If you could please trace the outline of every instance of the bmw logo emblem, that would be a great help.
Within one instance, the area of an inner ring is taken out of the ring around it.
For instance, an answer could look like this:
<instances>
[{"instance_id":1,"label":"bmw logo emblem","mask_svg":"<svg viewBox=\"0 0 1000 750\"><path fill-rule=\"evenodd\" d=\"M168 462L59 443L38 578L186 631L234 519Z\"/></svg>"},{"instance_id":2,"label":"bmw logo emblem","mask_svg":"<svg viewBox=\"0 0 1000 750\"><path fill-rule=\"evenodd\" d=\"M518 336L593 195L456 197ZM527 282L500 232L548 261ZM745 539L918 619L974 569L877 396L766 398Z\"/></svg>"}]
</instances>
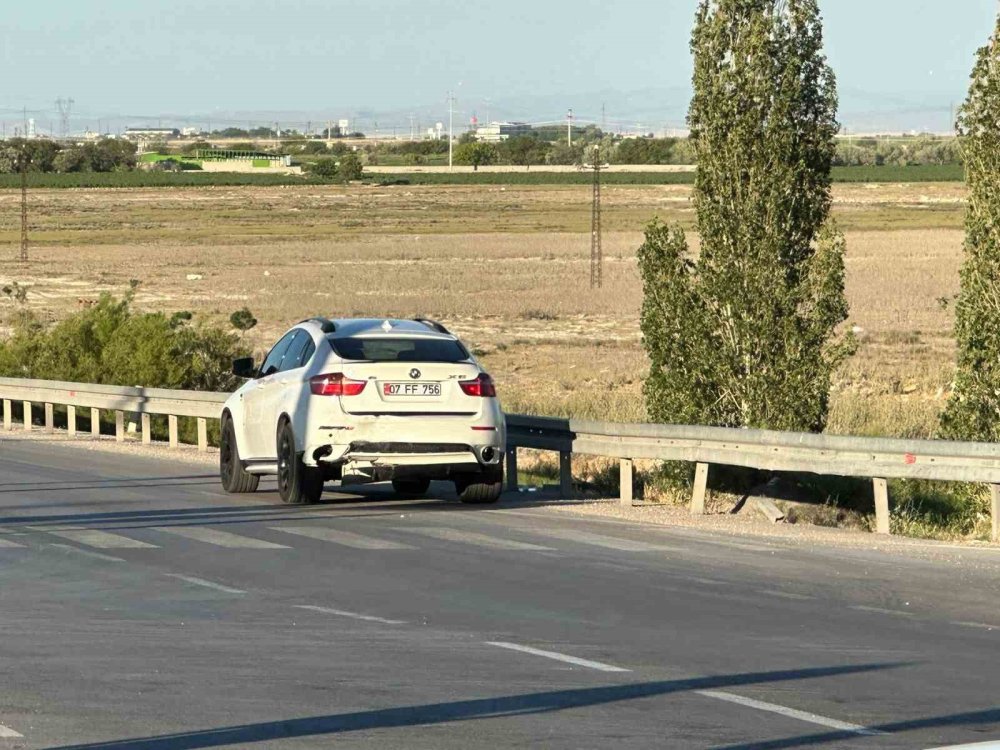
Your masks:
<instances>
[{"instance_id":1,"label":"bmw logo emblem","mask_svg":"<svg viewBox=\"0 0 1000 750\"><path fill-rule=\"evenodd\" d=\"M413 379L418 379L421 375L421 371L416 368L412 368L409 372L409 376Z\"/></svg>"}]
</instances>

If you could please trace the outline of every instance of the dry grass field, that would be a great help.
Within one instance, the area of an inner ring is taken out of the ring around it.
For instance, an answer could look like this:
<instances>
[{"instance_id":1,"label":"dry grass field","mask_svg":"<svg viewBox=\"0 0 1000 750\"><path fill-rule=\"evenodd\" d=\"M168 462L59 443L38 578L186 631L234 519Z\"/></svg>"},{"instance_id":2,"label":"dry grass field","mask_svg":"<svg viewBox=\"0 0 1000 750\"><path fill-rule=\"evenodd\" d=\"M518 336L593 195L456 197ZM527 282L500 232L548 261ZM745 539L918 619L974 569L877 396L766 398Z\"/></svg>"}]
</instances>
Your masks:
<instances>
[{"instance_id":1,"label":"dry grass field","mask_svg":"<svg viewBox=\"0 0 1000 750\"><path fill-rule=\"evenodd\" d=\"M247 305L261 321L248 339L262 349L286 326L310 315L432 316L443 320L470 343L497 378L507 410L631 420L645 418L640 393L646 365L637 328L641 289L634 261L642 227L655 215L693 225L688 186L617 186L604 189L605 286L597 291L588 286L590 190L582 186L314 186L306 187L85 190L37 191L31 195L31 262L17 263L19 193L0 191L0 283L27 284L29 307L53 319L75 310L104 291L122 294L132 279L140 279L138 306L163 311L192 310L200 321L224 322L232 311ZM964 186L950 183L835 186L835 212L848 237L848 294L862 347L842 369L835 384L830 429L838 432L915 436L931 435L948 389L952 363L951 312L937 301L957 292ZM0 298L0 323L9 318L16 303Z\"/></svg>"}]
</instances>

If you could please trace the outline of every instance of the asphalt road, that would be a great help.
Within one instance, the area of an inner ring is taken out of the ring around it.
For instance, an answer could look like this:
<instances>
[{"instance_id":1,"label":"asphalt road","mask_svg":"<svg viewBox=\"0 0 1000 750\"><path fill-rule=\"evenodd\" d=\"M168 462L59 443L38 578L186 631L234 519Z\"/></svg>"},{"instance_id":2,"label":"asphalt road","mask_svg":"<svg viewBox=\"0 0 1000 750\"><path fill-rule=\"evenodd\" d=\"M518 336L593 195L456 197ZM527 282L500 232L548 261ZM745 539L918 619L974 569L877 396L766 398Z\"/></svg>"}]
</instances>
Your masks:
<instances>
[{"instance_id":1,"label":"asphalt road","mask_svg":"<svg viewBox=\"0 0 1000 750\"><path fill-rule=\"evenodd\" d=\"M727 536L582 518L511 500L489 510L460 506L442 484L439 499L399 502L382 486L351 494L330 491L321 507L284 508L270 484L252 496L225 497L212 473L197 465L9 439L0 443L0 748L88 748L115 749L379 747L433 748L510 747L587 748L923 748L1000 738L1000 551L950 552L942 558Z\"/></svg>"}]
</instances>

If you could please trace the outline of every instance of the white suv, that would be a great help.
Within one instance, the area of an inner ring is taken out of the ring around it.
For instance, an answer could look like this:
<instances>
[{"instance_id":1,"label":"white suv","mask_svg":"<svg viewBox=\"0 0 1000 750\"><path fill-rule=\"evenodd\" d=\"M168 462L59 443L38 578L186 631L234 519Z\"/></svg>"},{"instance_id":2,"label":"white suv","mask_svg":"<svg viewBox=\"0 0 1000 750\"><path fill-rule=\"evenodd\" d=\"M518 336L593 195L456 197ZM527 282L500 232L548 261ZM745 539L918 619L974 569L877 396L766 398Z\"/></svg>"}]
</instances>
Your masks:
<instances>
[{"instance_id":1,"label":"white suv","mask_svg":"<svg viewBox=\"0 0 1000 750\"><path fill-rule=\"evenodd\" d=\"M277 475L279 493L285 504L313 503L320 498L325 480L340 478L343 484L391 480L396 492L406 495L423 495L432 479L452 480L462 502L494 503L501 494L505 440L504 421L493 381L456 337L441 325L428 319L402 320L313 318L297 324L279 339L258 369L250 358L235 360L232 372L248 379L223 405L220 447L220 475L224 489L229 493L255 492L261 475Z\"/></svg>"}]
</instances>

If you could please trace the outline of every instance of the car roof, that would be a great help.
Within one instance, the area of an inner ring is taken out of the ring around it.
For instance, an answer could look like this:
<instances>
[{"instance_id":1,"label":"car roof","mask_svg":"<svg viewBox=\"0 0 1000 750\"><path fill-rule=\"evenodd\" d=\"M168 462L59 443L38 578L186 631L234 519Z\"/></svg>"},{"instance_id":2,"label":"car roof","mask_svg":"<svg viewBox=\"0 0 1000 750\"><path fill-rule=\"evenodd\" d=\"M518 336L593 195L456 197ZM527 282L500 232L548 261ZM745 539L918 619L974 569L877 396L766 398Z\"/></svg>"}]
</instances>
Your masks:
<instances>
[{"instance_id":1,"label":"car roof","mask_svg":"<svg viewBox=\"0 0 1000 750\"><path fill-rule=\"evenodd\" d=\"M311 322L321 327L329 338L342 338L360 336L385 336L396 337L402 336L455 340L454 336L436 322L426 319L411 320L392 318L344 318L334 319L314 318L303 323Z\"/></svg>"}]
</instances>

